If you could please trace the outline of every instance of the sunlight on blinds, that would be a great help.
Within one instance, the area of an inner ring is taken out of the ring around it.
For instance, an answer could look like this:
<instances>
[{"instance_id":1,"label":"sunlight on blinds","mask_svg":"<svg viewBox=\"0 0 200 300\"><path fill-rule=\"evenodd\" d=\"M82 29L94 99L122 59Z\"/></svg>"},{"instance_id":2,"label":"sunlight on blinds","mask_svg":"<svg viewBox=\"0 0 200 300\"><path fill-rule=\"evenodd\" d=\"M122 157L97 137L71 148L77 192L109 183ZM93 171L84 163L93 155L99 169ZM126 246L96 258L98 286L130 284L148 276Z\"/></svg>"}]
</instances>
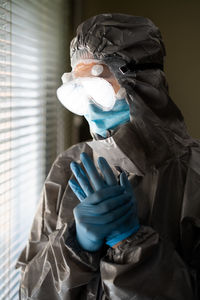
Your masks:
<instances>
[{"instance_id":1,"label":"sunlight on blinds","mask_svg":"<svg viewBox=\"0 0 200 300\"><path fill-rule=\"evenodd\" d=\"M19 270L15 270L15 264L18 257L25 245L46 174L58 151L63 150L61 145L65 126L64 116L66 116L56 98L55 92L60 83L59 79L63 71L64 54L63 45L61 41L65 39L64 20L65 12L64 0L45 1L33 0L16 0L8 1L0 0L0 99L0 218L0 299L18 299L19 280L20 276ZM58 133L58 122L63 131Z\"/></svg>"}]
</instances>

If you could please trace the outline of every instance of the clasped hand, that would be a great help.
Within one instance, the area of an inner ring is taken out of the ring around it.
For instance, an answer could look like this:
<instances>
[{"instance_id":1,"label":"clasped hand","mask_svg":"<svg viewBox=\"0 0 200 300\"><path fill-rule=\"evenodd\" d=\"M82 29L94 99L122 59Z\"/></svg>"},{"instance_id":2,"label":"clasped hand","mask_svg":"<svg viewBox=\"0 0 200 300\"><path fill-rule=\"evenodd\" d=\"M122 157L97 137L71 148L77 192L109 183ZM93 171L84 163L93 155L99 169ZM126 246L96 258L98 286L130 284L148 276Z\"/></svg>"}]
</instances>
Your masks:
<instances>
[{"instance_id":1,"label":"clasped hand","mask_svg":"<svg viewBox=\"0 0 200 300\"><path fill-rule=\"evenodd\" d=\"M139 223L137 215L136 200L134 196L132 188L125 173L123 171L120 175L120 180L119 184L111 168L107 162L103 157L99 157L98 163L101 174L98 171L93 162L87 154L83 152L80 156L85 172L78 163L72 162L70 165L72 171L75 176L76 180L72 179L68 181L71 188L80 201L73 211L76 225L76 238L82 248L87 251L93 252L99 250L105 242L111 247L128 237L139 229Z\"/></svg>"}]
</instances>

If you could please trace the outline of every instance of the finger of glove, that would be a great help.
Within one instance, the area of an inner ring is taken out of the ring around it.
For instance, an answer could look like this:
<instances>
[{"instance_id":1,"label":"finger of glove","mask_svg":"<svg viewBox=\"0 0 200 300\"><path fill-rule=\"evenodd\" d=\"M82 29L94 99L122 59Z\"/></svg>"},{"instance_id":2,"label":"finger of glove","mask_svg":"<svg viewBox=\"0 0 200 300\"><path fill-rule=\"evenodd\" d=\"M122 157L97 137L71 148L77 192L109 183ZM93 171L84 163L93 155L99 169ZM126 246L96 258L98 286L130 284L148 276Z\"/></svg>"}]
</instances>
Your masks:
<instances>
[{"instance_id":1,"label":"finger of glove","mask_svg":"<svg viewBox=\"0 0 200 300\"><path fill-rule=\"evenodd\" d=\"M124 190L130 194L132 194L132 200L134 204L134 208L135 214L137 214L137 210L138 204L135 196L134 191L131 184L128 179L125 173L123 171L120 175L120 182L121 186L122 186L126 189Z\"/></svg>"},{"instance_id":2,"label":"finger of glove","mask_svg":"<svg viewBox=\"0 0 200 300\"><path fill-rule=\"evenodd\" d=\"M77 239L79 243L84 250L91 251L96 251L103 245L104 241L104 235L101 239L100 237L101 236L96 233L99 231L95 230L92 229L91 226L79 227L78 225L77 230Z\"/></svg>"},{"instance_id":3,"label":"finger of glove","mask_svg":"<svg viewBox=\"0 0 200 300\"><path fill-rule=\"evenodd\" d=\"M83 224L85 225L81 227L80 234L85 237L85 239L90 241L97 242L103 240L106 236L104 230L105 232L105 230L103 225L87 224Z\"/></svg>"},{"instance_id":4,"label":"finger of glove","mask_svg":"<svg viewBox=\"0 0 200 300\"><path fill-rule=\"evenodd\" d=\"M106 185L102 178L98 172L93 162L89 156L85 153L81 153L80 158L82 162L90 180L96 191L100 190L106 186Z\"/></svg>"},{"instance_id":5,"label":"finger of glove","mask_svg":"<svg viewBox=\"0 0 200 300\"><path fill-rule=\"evenodd\" d=\"M86 212L85 207L82 211L81 207L79 211L77 211L75 209L76 218L80 223L84 223L98 225L105 225L110 223L119 218L125 214L130 210L133 205L132 201L129 201L129 202L119 207L111 212L109 212L103 215L90 215L86 214Z\"/></svg>"},{"instance_id":6,"label":"finger of glove","mask_svg":"<svg viewBox=\"0 0 200 300\"><path fill-rule=\"evenodd\" d=\"M133 221L133 226L135 226L135 224L138 224L138 218L134 215L133 210L131 207L124 215L123 214L120 218L116 219L105 227L107 227L108 236L114 236L118 233L124 232L127 229L125 228L130 228L130 223L131 225Z\"/></svg>"},{"instance_id":7,"label":"finger of glove","mask_svg":"<svg viewBox=\"0 0 200 300\"><path fill-rule=\"evenodd\" d=\"M82 207L82 212L84 212L84 215L91 215L96 216L103 215L110 212L110 213L114 210L123 205L128 203L131 199L132 195L131 195L127 193L125 194L117 195L115 198L113 195L113 197L101 202L96 205L92 205L85 202L84 201L84 205Z\"/></svg>"},{"instance_id":8,"label":"finger of glove","mask_svg":"<svg viewBox=\"0 0 200 300\"><path fill-rule=\"evenodd\" d=\"M93 189L85 173L82 169L78 163L74 162L73 161L70 165L71 169L79 184L84 192L87 196L93 193Z\"/></svg>"},{"instance_id":9,"label":"finger of glove","mask_svg":"<svg viewBox=\"0 0 200 300\"><path fill-rule=\"evenodd\" d=\"M126 174L124 173L126 172L122 172L120 175L120 181L121 187L122 185L125 189L125 191L131 194L132 194L132 195L135 201L135 199L133 189L131 184L128 179Z\"/></svg>"},{"instance_id":10,"label":"finger of glove","mask_svg":"<svg viewBox=\"0 0 200 300\"><path fill-rule=\"evenodd\" d=\"M107 199L118 196L122 195L124 192L124 187L117 185L118 186L114 185L116 186L107 187L100 190L90 195L85 199L84 204L90 204L90 205L94 204L94 205L98 204Z\"/></svg>"},{"instance_id":11,"label":"finger of glove","mask_svg":"<svg viewBox=\"0 0 200 300\"><path fill-rule=\"evenodd\" d=\"M118 183L112 170L105 158L101 157L99 157L98 162L99 167L104 177L104 179L107 184L107 185L111 186L113 185L117 185Z\"/></svg>"},{"instance_id":12,"label":"finger of glove","mask_svg":"<svg viewBox=\"0 0 200 300\"><path fill-rule=\"evenodd\" d=\"M132 213L130 213L132 212L128 213L120 219L115 222L113 222L112 227L113 225L112 229L107 237L107 240L112 239L118 235L129 230L138 226L139 222L138 217L134 215L133 211Z\"/></svg>"},{"instance_id":13,"label":"finger of glove","mask_svg":"<svg viewBox=\"0 0 200 300\"><path fill-rule=\"evenodd\" d=\"M73 179L72 179L68 181L68 183L70 187L74 193L81 202L86 198L86 195L82 189L77 182Z\"/></svg>"}]
</instances>

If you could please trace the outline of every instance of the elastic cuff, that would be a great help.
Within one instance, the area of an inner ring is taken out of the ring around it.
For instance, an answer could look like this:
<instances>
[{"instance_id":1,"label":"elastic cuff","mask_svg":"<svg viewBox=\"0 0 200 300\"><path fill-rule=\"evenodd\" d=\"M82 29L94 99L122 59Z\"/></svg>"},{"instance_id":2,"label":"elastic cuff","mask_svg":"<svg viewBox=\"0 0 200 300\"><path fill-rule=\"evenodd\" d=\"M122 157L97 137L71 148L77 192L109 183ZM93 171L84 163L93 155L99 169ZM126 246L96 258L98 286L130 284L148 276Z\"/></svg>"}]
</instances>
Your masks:
<instances>
[{"instance_id":1,"label":"elastic cuff","mask_svg":"<svg viewBox=\"0 0 200 300\"><path fill-rule=\"evenodd\" d=\"M152 255L152 252L155 252L159 244L159 234L152 228L148 226L143 226L141 225L139 229L136 233L125 239L123 243L120 244L115 248L110 247L107 252L107 256L103 259L108 262L113 262L119 264L127 264L131 263L136 260L138 261L141 259L141 255L148 255Z\"/></svg>"},{"instance_id":2,"label":"elastic cuff","mask_svg":"<svg viewBox=\"0 0 200 300\"><path fill-rule=\"evenodd\" d=\"M115 245L121 241L127 238L138 231L140 227L139 224L133 228L132 229L121 234L111 239L106 241L107 242L105 243L111 247Z\"/></svg>"}]
</instances>

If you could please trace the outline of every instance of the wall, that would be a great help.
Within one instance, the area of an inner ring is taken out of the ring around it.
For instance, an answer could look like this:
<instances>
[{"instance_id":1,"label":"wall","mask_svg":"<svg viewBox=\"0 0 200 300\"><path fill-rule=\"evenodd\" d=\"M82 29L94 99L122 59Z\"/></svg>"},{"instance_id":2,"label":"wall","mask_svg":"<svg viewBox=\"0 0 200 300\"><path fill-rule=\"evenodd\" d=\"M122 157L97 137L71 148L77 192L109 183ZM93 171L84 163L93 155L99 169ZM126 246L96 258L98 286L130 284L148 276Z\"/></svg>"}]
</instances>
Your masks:
<instances>
[{"instance_id":1,"label":"wall","mask_svg":"<svg viewBox=\"0 0 200 300\"><path fill-rule=\"evenodd\" d=\"M200 50L200 1L196 0L187 1L183 0L174 1L148 0L131 1L127 0L120 1L106 0L82 0L82 20L99 13L112 12L126 13L148 17L160 28L166 46L167 56L165 62L165 69L171 97L181 110L184 116L189 132L193 137L200 138L200 123L199 119L200 105L200 79L199 75L200 65L200 60L199 56Z\"/></svg>"}]
</instances>

